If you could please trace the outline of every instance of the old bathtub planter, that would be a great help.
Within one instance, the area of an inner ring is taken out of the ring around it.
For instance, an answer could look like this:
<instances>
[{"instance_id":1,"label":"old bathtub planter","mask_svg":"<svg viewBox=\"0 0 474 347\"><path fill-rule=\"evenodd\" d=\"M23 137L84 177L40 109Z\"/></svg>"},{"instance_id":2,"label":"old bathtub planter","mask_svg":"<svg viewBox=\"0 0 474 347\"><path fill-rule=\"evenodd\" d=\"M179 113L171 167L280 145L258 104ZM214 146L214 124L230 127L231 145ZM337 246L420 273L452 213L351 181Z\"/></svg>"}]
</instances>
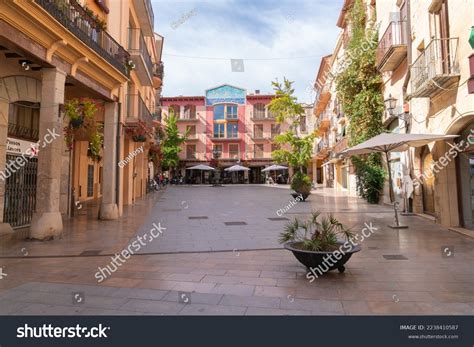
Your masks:
<instances>
[{"instance_id":1,"label":"old bathtub planter","mask_svg":"<svg viewBox=\"0 0 474 347\"><path fill-rule=\"evenodd\" d=\"M292 252L296 259L306 267L312 274L313 279L331 270L338 269L341 273L345 271L345 265L354 253L360 251L360 247L350 241L353 236L353 232L331 215L320 217L320 212L313 212L308 220L302 221L296 218L292 221L288 222L280 236L279 242L283 244L284 248Z\"/></svg>"},{"instance_id":2,"label":"old bathtub planter","mask_svg":"<svg viewBox=\"0 0 474 347\"><path fill-rule=\"evenodd\" d=\"M291 242L291 241L284 244L284 248L292 252L296 259L302 264L311 272L316 276L321 276L323 273L337 269L342 274L345 270L345 265L349 260L353 254L360 251L361 247L357 245L353 246L349 243L349 247L345 247L344 243L340 243L340 249L328 252L322 251L311 251L302 249L301 242Z\"/></svg>"}]
</instances>

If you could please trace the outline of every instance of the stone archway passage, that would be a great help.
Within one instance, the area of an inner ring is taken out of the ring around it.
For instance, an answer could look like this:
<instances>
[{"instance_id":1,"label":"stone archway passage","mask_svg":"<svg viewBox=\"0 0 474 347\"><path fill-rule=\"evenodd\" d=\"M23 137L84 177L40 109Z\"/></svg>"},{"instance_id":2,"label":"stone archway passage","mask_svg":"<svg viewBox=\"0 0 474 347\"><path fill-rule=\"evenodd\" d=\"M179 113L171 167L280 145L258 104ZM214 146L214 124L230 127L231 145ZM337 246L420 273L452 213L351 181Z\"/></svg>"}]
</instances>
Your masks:
<instances>
[{"instance_id":1,"label":"stone archway passage","mask_svg":"<svg viewBox=\"0 0 474 347\"><path fill-rule=\"evenodd\" d=\"M41 100L42 91L41 87L42 85L40 80L27 76L17 75L15 76L7 76L0 79L0 171L4 172L7 158L6 153L8 130L8 120L10 104L13 103L20 102L39 103ZM0 234L13 232L9 223L4 223L5 193L5 180L0 180Z\"/></svg>"},{"instance_id":2,"label":"stone archway passage","mask_svg":"<svg viewBox=\"0 0 474 347\"><path fill-rule=\"evenodd\" d=\"M20 76L11 76L0 78L0 98L2 102L11 103L19 101L25 101L29 102L38 103L41 101L41 81L31 77L18 75Z\"/></svg>"}]
</instances>

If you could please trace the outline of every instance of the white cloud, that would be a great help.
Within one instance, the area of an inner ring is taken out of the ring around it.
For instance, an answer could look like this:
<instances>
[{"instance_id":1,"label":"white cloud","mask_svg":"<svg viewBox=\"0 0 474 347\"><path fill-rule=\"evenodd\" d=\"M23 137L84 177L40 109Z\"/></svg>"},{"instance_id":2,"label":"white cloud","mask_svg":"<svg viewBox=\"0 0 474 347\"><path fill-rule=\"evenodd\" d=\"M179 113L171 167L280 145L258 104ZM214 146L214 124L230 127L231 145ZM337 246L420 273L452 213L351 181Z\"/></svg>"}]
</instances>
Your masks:
<instances>
[{"instance_id":1,"label":"white cloud","mask_svg":"<svg viewBox=\"0 0 474 347\"><path fill-rule=\"evenodd\" d=\"M271 81L278 77L281 81L283 76L295 81L296 92L301 102L311 102L309 86L313 85L321 57L332 52L339 30L335 25L342 1L319 1L309 0L294 2L283 1L272 6L264 1L260 4L232 1L220 1L216 3L202 2L177 2L167 1L153 2L156 26L155 30L165 36L164 55L165 73L163 95L167 96L186 95L203 95L206 89L224 83L236 85L252 91L258 88L262 93L272 92ZM230 58L244 59L245 69L243 73L231 71ZM246 58L261 59L303 56L315 56L309 59L267 60L246 60ZM222 57L226 60L196 59L176 57L172 55L180 55L198 57ZM173 30L170 24L183 22Z\"/></svg>"}]
</instances>

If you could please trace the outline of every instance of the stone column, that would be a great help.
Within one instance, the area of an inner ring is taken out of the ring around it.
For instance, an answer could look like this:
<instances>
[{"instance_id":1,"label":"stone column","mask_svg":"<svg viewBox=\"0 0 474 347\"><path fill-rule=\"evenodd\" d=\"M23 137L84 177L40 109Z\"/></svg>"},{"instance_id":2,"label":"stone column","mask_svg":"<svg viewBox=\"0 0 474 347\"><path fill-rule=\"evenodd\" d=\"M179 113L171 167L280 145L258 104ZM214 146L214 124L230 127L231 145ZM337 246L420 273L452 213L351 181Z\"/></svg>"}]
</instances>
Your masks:
<instances>
[{"instance_id":1,"label":"stone column","mask_svg":"<svg viewBox=\"0 0 474 347\"><path fill-rule=\"evenodd\" d=\"M312 179L315 185L317 185L318 181L317 183L317 162L315 161L310 162L312 163Z\"/></svg>"},{"instance_id":2,"label":"stone column","mask_svg":"<svg viewBox=\"0 0 474 347\"><path fill-rule=\"evenodd\" d=\"M52 68L53 69L43 69L42 82L42 93L40 113L39 133L40 149L38 155L37 189L36 198L36 210L33 216L30 229L30 238L42 240L61 235L63 228L62 218L59 205L60 199L61 163L63 145L62 126L62 120L59 111L59 104L64 104L64 91L66 74L60 70ZM52 132L60 134L59 138L54 139L49 143L44 143L47 133L50 140Z\"/></svg>"},{"instance_id":3,"label":"stone column","mask_svg":"<svg viewBox=\"0 0 474 347\"><path fill-rule=\"evenodd\" d=\"M104 121L104 128L103 171L102 196L102 200L100 208L100 219L108 220L117 219L119 215L118 207L116 201L116 181L117 177L116 146L117 125L118 119L118 104L115 102L110 102L105 104Z\"/></svg>"},{"instance_id":4,"label":"stone column","mask_svg":"<svg viewBox=\"0 0 474 347\"><path fill-rule=\"evenodd\" d=\"M4 101L0 99L0 171L4 171L6 163L6 153L7 133L8 119L9 103ZM14 232L9 223L3 223L4 205L5 185L5 181L2 176L0 179L0 235L6 234Z\"/></svg>"}]
</instances>

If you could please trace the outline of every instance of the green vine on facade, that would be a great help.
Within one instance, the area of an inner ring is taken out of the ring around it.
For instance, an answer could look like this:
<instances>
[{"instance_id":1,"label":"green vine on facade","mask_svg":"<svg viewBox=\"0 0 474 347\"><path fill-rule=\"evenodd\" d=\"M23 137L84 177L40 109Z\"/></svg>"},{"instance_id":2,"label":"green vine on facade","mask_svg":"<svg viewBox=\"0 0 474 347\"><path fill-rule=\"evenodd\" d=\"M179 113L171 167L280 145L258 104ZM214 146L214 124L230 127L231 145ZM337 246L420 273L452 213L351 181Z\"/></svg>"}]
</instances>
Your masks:
<instances>
[{"instance_id":1,"label":"green vine on facade","mask_svg":"<svg viewBox=\"0 0 474 347\"><path fill-rule=\"evenodd\" d=\"M363 0L356 0L351 10L348 14L351 27L351 35L347 48L346 54L349 58L343 71L337 75L335 80L336 84L337 96L341 103L343 111L349 119L348 133L349 137L349 145L353 146L363 142L385 131L382 122L384 107L382 91L382 78L376 67L376 54L378 33L374 23L368 21ZM385 180L385 175L380 154L375 153L361 157L353 157L352 160L357 178L357 188L360 195L370 203L377 203Z\"/></svg>"}]
</instances>

